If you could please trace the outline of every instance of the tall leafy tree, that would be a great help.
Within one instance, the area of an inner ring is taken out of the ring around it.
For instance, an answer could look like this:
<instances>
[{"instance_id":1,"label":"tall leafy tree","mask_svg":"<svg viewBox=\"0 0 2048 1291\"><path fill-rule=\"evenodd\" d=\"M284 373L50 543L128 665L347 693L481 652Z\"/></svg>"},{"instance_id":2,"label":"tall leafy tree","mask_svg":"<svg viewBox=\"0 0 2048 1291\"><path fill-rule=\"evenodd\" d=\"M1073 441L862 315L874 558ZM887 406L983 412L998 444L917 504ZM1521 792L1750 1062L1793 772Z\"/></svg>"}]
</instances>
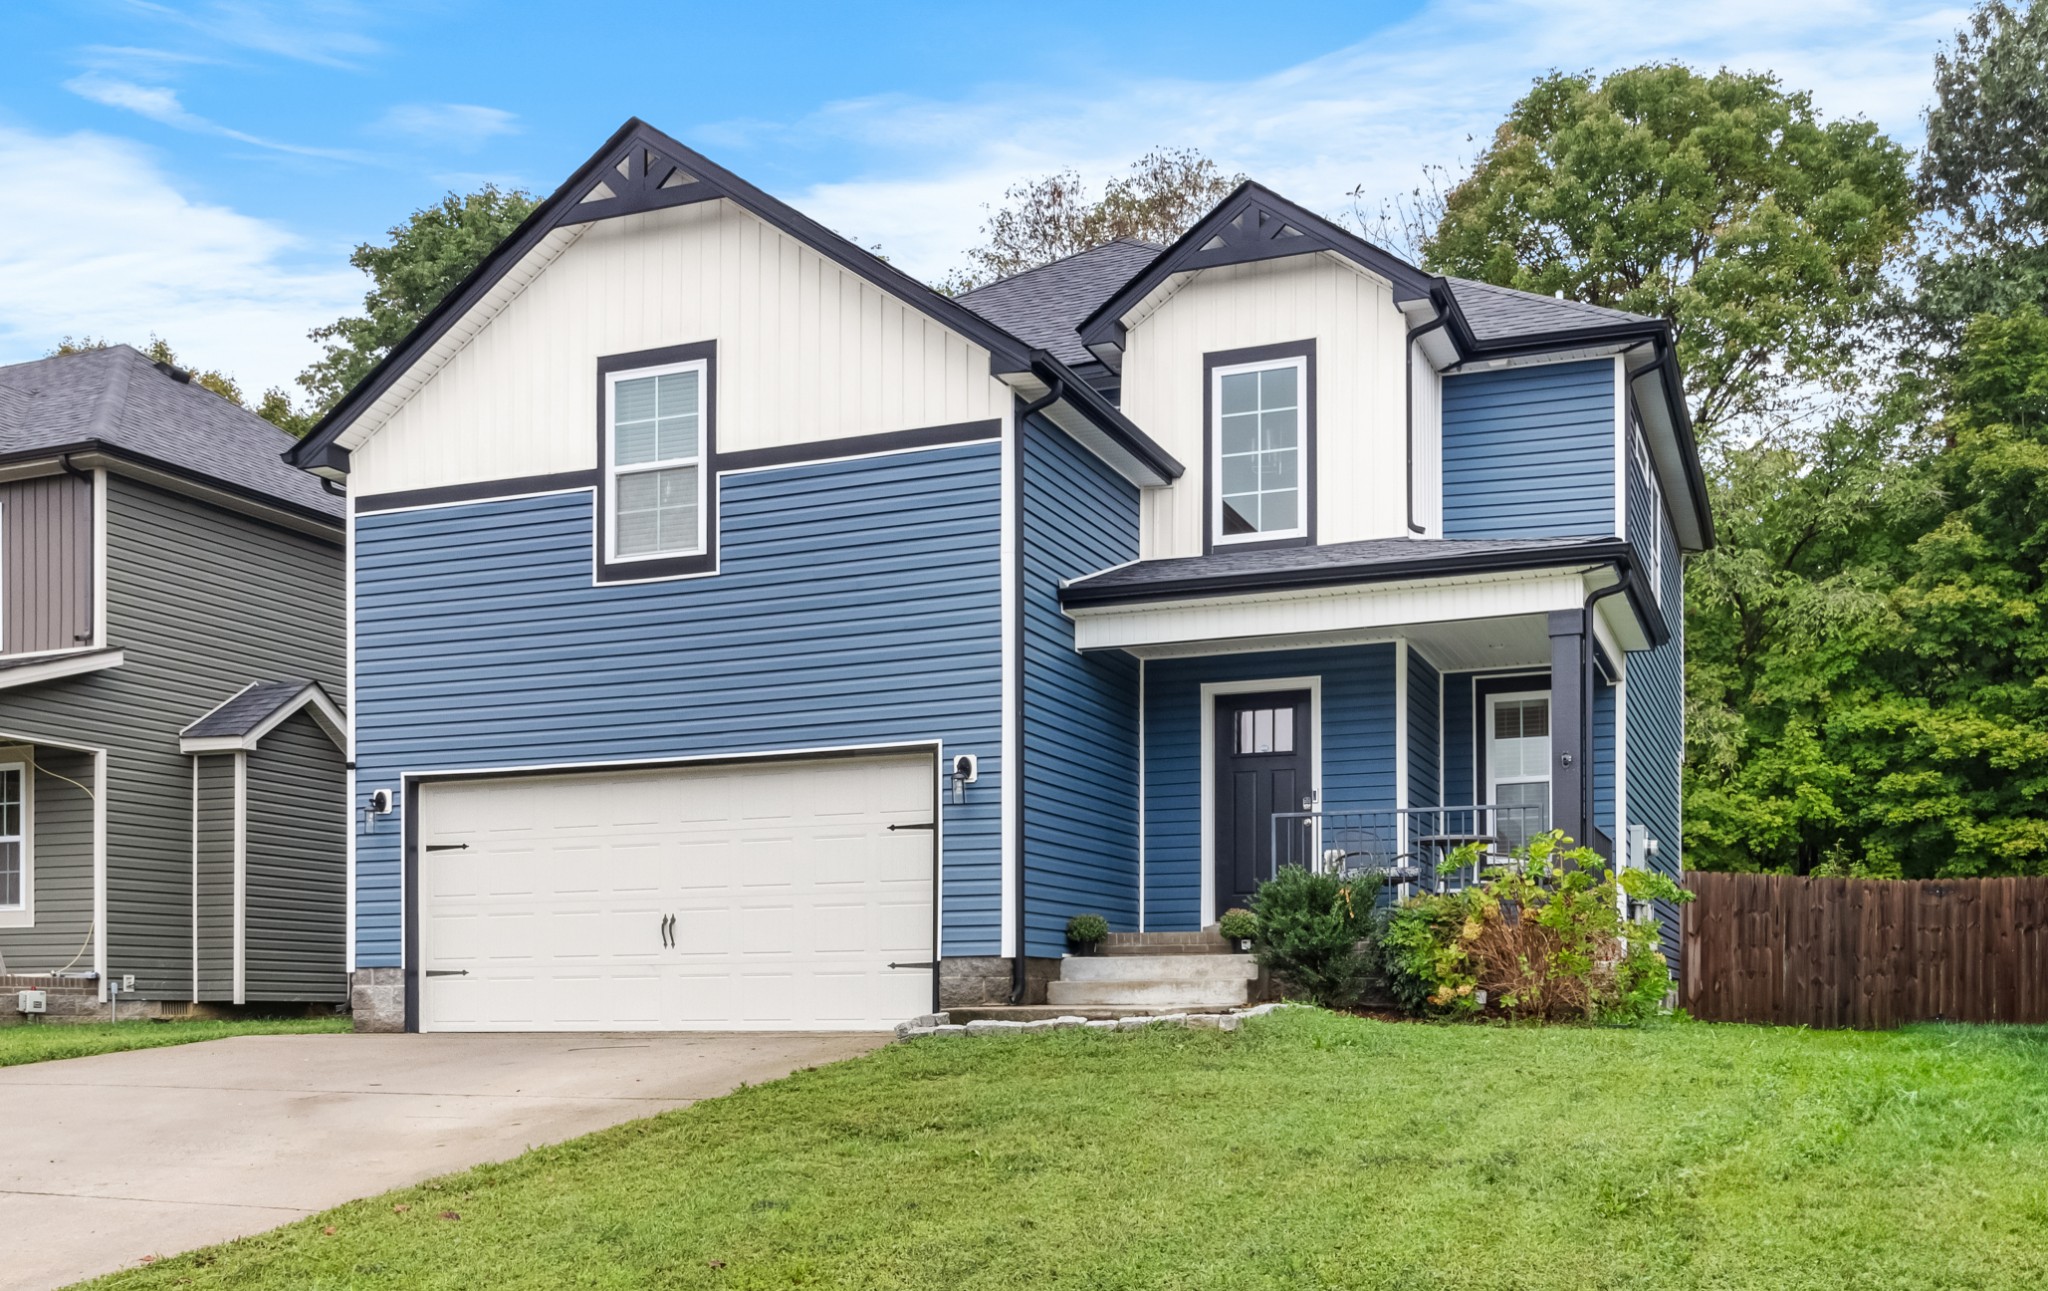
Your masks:
<instances>
[{"instance_id":1,"label":"tall leafy tree","mask_svg":"<svg viewBox=\"0 0 2048 1291\"><path fill-rule=\"evenodd\" d=\"M351 256L351 264L371 276L374 285L364 298L364 314L341 318L308 334L324 346L324 355L297 377L310 399L314 416L324 414L500 243L537 204L530 193L487 185L468 195L447 194L439 203L416 211L405 222L389 230L387 243L360 243Z\"/></svg>"},{"instance_id":2,"label":"tall leafy tree","mask_svg":"<svg viewBox=\"0 0 2048 1291\"><path fill-rule=\"evenodd\" d=\"M967 253L966 263L938 285L951 295L1120 238L1138 238L1163 244L1176 238L1246 178L1241 174L1227 174L1197 150L1160 148L1147 153L1124 174L1110 180L1099 197L1092 197L1079 171L1069 169L1010 187L982 227L983 243Z\"/></svg>"},{"instance_id":3,"label":"tall leafy tree","mask_svg":"<svg viewBox=\"0 0 2048 1291\"><path fill-rule=\"evenodd\" d=\"M1650 65L1607 75L1554 74L1541 78L1512 109L1465 179L1445 196L1443 219L1422 250L1436 270L1665 318L1675 327L1694 422L1705 440L1735 422L1775 423L1817 387L1839 382L1886 298L1886 270L1908 245L1915 213L1907 152L1863 120L1822 121L1806 94L1784 90L1772 75L1723 72L1707 76L1677 65Z\"/></svg>"},{"instance_id":4,"label":"tall leafy tree","mask_svg":"<svg viewBox=\"0 0 2048 1291\"><path fill-rule=\"evenodd\" d=\"M1927 136L1918 177L1918 194L1927 211L1927 253L1921 264L1917 313L1927 339L1938 347L1953 345L1972 316L2048 302L2048 94L2043 94L2048 66L2048 7L1991 0L1975 9L1952 47L1936 55L1933 105L1927 113Z\"/></svg>"}]
</instances>

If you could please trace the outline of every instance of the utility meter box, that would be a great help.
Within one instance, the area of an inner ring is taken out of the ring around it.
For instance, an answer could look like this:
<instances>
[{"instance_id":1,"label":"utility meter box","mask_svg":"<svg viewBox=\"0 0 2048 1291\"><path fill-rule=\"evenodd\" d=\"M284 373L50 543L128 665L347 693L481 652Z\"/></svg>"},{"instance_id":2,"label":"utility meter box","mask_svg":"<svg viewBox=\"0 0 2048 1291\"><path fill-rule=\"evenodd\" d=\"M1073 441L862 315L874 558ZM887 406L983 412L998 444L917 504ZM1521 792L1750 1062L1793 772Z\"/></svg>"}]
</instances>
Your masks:
<instances>
[{"instance_id":1,"label":"utility meter box","mask_svg":"<svg viewBox=\"0 0 2048 1291\"><path fill-rule=\"evenodd\" d=\"M46 1014L48 1009L47 992L42 990L22 990L17 993L17 1009L21 1014Z\"/></svg>"}]
</instances>

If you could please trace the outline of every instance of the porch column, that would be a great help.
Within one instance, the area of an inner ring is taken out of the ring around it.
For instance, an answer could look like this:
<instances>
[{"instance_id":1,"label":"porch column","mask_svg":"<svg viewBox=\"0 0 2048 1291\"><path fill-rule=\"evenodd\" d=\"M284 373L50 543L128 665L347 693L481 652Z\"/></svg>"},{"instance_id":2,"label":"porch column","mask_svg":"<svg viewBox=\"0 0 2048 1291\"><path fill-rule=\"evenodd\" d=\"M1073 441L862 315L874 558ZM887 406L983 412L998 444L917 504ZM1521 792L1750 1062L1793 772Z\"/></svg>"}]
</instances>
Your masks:
<instances>
[{"instance_id":1,"label":"porch column","mask_svg":"<svg viewBox=\"0 0 2048 1291\"><path fill-rule=\"evenodd\" d=\"M1576 844L1591 845L1591 834L1587 788L1589 772L1587 741L1589 702L1586 679L1588 662L1586 629L1587 615L1581 610L1552 611L1548 617L1551 652L1551 770L1552 828L1563 830Z\"/></svg>"}]
</instances>

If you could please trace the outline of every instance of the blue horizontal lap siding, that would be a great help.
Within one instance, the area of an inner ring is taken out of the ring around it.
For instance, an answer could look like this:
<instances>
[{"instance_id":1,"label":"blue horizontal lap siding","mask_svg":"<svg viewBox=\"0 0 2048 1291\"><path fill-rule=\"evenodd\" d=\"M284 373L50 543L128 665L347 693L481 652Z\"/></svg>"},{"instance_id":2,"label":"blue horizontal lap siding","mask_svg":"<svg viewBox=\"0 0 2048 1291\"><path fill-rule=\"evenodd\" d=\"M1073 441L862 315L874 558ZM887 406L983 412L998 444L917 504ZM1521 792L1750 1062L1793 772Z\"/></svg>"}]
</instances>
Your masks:
<instances>
[{"instance_id":1,"label":"blue horizontal lap siding","mask_svg":"<svg viewBox=\"0 0 2048 1291\"><path fill-rule=\"evenodd\" d=\"M1411 648L1409 656L1408 702L1409 778L1409 806L1432 807L1445 805L1440 778L1439 673L1427 660Z\"/></svg>"},{"instance_id":2,"label":"blue horizontal lap siding","mask_svg":"<svg viewBox=\"0 0 2048 1291\"><path fill-rule=\"evenodd\" d=\"M1475 784L1476 766L1473 675L1468 673L1450 673L1443 677L1443 787L1445 806L1479 805L1483 800Z\"/></svg>"},{"instance_id":3,"label":"blue horizontal lap siding","mask_svg":"<svg viewBox=\"0 0 2048 1291\"><path fill-rule=\"evenodd\" d=\"M1628 538L1647 572L1651 568L1650 553L1662 546L1663 576L1660 603L1672 637L1662 646L1628 655L1625 714L1627 813L1631 822L1644 825L1660 847L1651 864L1676 879L1682 872L1680 780L1684 749L1684 632L1682 559L1668 522L1657 524L1650 490L1655 486L1631 465L1628 471ZM1678 972L1679 920L1677 908L1661 902L1658 909L1661 941L1674 970Z\"/></svg>"},{"instance_id":4,"label":"blue horizontal lap siding","mask_svg":"<svg viewBox=\"0 0 2048 1291\"><path fill-rule=\"evenodd\" d=\"M1615 533L1615 417L1613 360L1601 359L1450 376L1443 379L1442 444L1443 533L1448 538L1521 538Z\"/></svg>"},{"instance_id":5,"label":"blue horizontal lap siding","mask_svg":"<svg viewBox=\"0 0 2048 1291\"><path fill-rule=\"evenodd\" d=\"M1320 676L1322 696L1322 805L1328 810L1386 808L1396 804L1396 771L1394 647L1390 644L1152 661L1146 665L1145 877L1147 930L1192 930L1199 925L1201 909L1201 687L1203 683Z\"/></svg>"},{"instance_id":6,"label":"blue horizontal lap siding","mask_svg":"<svg viewBox=\"0 0 2048 1291\"><path fill-rule=\"evenodd\" d=\"M1594 760L1594 823L1606 832L1618 849L1624 841L1614 824L1616 777L1616 690L1596 675L1595 680L1593 722Z\"/></svg>"},{"instance_id":7,"label":"blue horizontal lap siding","mask_svg":"<svg viewBox=\"0 0 2048 1291\"><path fill-rule=\"evenodd\" d=\"M943 931L945 954L997 954L1000 934L1001 636L1000 449L985 444L723 477L720 488L721 572L710 577L626 585L592 585L592 497L589 491L357 517L357 791L397 786L401 773L498 766L621 761L934 740L980 757L980 778L964 804L944 806ZM400 963L400 828L395 817L358 838L358 963L367 968Z\"/></svg>"},{"instance_id":8,"label":"blue horizontal lap siding","mask_svg":"<svg viewBox=\"0 0 2048 1291\"><path fill-rule=\"evenodd\" d=\"M1032 418L1022 428L1022 617L1023 861L1027 955L1056 956L1065 951L1065 924L1076 913L1100 913L1119 931L1136 930L1138 918L1137 809L1137 664L1121 651L1083 656L1075 650L1073 624L1059 611L1059 582L1132 560L1138 556L1139 491L1057 430Z\"/></svg>"}]
</instances>

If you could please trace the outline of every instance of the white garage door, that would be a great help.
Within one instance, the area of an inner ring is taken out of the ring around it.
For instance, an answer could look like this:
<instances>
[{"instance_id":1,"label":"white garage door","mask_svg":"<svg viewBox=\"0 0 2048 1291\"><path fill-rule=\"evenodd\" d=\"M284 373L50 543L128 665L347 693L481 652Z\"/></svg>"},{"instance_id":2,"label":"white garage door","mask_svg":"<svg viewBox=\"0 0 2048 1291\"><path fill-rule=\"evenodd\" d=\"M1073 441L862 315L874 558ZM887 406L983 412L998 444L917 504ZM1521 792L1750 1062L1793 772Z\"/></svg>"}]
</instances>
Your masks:
<instances>
[{"instance_id":1,"label":"white garage door","mask_svg":"<svg viewBox=\"0 0 2048 1291\"><path fill-rule=\"evenodd\" d=\"M423 1030L841 1030L885 1027L930 1009L934 942L933 831L935 769L928 755L719 766L699 769L509 778L425 785L419 796L421 1024Z\"/></svg>"}]
</instances>

